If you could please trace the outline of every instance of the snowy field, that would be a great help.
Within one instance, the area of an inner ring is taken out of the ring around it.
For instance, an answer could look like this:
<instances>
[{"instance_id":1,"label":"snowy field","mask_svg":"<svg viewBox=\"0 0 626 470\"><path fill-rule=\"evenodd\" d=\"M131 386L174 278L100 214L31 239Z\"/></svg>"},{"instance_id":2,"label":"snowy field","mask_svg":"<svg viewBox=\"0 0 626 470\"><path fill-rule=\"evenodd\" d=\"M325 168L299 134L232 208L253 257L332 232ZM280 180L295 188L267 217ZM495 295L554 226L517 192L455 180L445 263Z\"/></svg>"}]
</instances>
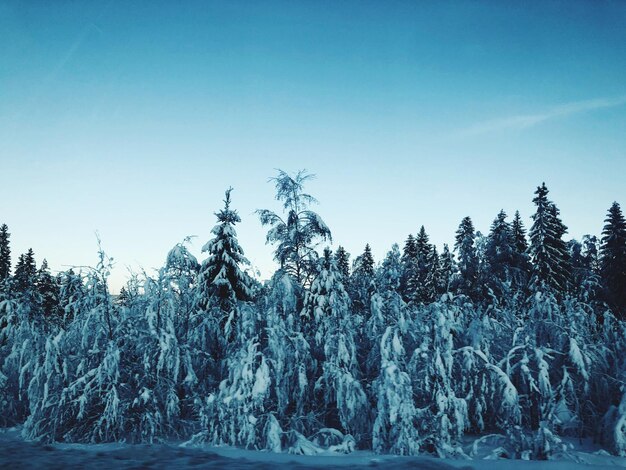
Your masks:
<instances>
[{"instance_id":1,"label":"snowy field","mask_svg":"<svg viewBox=\"0 0 626 470\"><path fill-rule=\"evenodd\" d=\"M306 469L315 468L336 469L361 468L453 470L458 469L488 469L498 470L533 469L574 470L579 469L626 468L626 459L598 453L584 452L574 452L573 459L542 462L535 461L485 460L444 460L426 457L404 457L375 455L369 452L357 452L347 455L335 455L301 456L240 450L230 447L184 447L180 445L148 445L102 444L97 445L63 444L46 445L33 442L25 442L20 436L19 430L0 431L0 468L7 469L49 468L54 469L78 468L103 469L107 468L126 469L152 468L157 469L188 469L217 468L238 469Z\"/></svg>"}]
</instances>

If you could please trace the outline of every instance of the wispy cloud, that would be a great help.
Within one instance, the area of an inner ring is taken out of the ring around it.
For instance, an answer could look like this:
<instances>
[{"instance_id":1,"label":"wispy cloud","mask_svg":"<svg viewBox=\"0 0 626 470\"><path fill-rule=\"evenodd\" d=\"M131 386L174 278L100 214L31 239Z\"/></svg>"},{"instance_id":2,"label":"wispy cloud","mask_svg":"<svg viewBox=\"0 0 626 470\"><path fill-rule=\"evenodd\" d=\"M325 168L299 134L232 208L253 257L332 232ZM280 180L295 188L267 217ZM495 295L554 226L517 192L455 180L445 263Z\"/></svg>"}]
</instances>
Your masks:
<instances>
[{"instance_id":1,"label":"wispy cloud","mask_svg":"<svg viewBox=\"0 0 626 470\"><path fill-rule=\"evenodd\" d=\"M504 117L497 119L480 122L461 130L458 134L461 136L472 136L506 130L521 130L535 126L549 120L560 118L596 110L616 107L621 106L626 104L626 95L619 97L594 99L567 103L555 106L540 113L530 114L523 114Z\"/></svg>"}]
</instances>

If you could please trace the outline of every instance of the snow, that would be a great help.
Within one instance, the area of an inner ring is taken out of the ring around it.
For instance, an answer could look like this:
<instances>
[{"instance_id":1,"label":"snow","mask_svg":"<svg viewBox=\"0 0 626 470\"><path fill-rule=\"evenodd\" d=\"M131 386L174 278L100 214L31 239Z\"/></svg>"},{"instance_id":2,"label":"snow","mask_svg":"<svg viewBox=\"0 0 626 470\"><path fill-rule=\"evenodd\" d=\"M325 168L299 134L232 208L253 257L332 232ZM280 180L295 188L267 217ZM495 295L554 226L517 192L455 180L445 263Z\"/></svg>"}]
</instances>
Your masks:
<instances>
[{"instance_id":1,"label":"snow","mask_svg":"<svg viewBox=\"0 0 626 470\"><path fill-rule=\"evenodd\" d=\"M14 428L0 432L0 468L112 468L121 469L132 468L179 469L192 468L267 469L346 468L387 468L396 470L417 468L435 470L474 469L497 470L564 470L626 468L626 459L609 455L588 445L574 454L574 460L531 461L493 460L465 460L437 459L429 457L405 457L386 455L377 455L367 451L357 451L347 454L324 451L311 455L297 455L282 453L244 450L226 446L217 447L180 445L176 443L145 445L133 445L121 443L103 444L59 444L45 445L35 442L24 441L20 436L20 429Z\"/></svg>"}]
</instances>

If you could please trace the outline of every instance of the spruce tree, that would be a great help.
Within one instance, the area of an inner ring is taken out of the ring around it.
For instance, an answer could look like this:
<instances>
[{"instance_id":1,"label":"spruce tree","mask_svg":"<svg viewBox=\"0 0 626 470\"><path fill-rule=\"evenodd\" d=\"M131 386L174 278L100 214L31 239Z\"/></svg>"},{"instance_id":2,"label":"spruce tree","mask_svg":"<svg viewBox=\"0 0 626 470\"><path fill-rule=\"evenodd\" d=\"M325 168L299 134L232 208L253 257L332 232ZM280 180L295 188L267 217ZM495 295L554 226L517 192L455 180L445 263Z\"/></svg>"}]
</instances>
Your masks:
<instances>
[{"instance_id":1,"label":"spruce tree","mask_svg":"<svg viewBox=\"0 0 626 470\"><path fill-rule=\"evenodd\" d=\"M11 270L11 262L10 241L9 243L10 234L8 231L8 226L4 223L0 228L0 284L9 278Z\"/></svg>"},{"instance_id":2,"label":"spruce tree","mask_svg":"<svg viewBox=\"0 0 626 470\"><path fill-rule=\"evenodd\" d=\"M366 244L363 254L358 257L355 261L353 268L353 273L357 273L364 276L370 276L370 277L374 275L374 260L371 249L370 245Z\"/></svg>"},{"instance_id":3,"label":"spruce tree","mask_svg":"<svg viewBox=\"0 0 626 470\"><path fill-rule=\"evenodd\" d=\"M253 281L247 273L241 268L250 262L245 258L244 253L238 242L234 225L241 220L236 210L230 209L232 187L225 192L224 208L215 214L219 223L211 230L214 237L203 246L202 251L210 255L202 264L199 275L199 284L198 303L201 309L208 310L213 305L217 305L224 315L221 323L225 336L229 337L236 322L237 302L251 300Z\"/></svg>"},{"instance_id":4,"label":"spruce tree","mask_svg":"<svg viewBox=\"0 0 626 470\"><path fill-rule=\"evenodd\" d=\"M605 223L602 233L601 246L600 250L601 274L607 301L622 318L626 318L626 222L618 203L614 202L608 211L607 217Z\"/></svg>"},{"instance_id":5,"label":"spruce tree","mask_svg":"<svg viewBox=\"0 0 626 470\"><path fill-rule=\"evenodd\" d=\"M404 300L408 302L415 299L417 295L415 279L418 277L418 248L415 237L411 234L409 234L406 240L401 258L402 266L402 270L400 284L400 292Z\"/></svg>"},{"instance_id":6,"label":"spruce tree","mask_svg":"<svg viewBox=\"0 0 626 470\"><path fill-rule=\"evenodd\" d=\"M335 256L335 260L338 269L342 276L342 281L344 285L349 282L350 272L349 259L350 255L347 252L343 246L339 246L336 251Z\"/></svg>"},{"instance_id":7,"label":"spruce tree","mask_svg":"<svg viewBox=\"0 0 626 470\"><path fill-rule=\"evenodd\" d=\"M405 264L408 262L417 258L418 252L417 246L415 238L412 234L409 234L405 243L403 250L402 258L402 262Z\"/></svg>"},{"instance_id":8,"label":"spruce tree","mask_svg":"<svg viewBox=\"0 0 626 470\"><path fill-rule=\"evenodd\" d=\"M434 280L436 276L436 265L435 260L437 255L435 246L429 243L429 238L422 224L416 238L417 252L417 280L412 281L417 288L417 296L416 300L419 302L429 302L432 300Z\"/></svg>"},{"instance_id":9,"label":"spruce tree","mask_svg":"<svg viewBox=\"0 0 626 470\"><path fill-rule=\"evenodd\" d=\"M486 250L485 254L488 265L489 274L488 279L493 288L498 289L500 284L510 280L510 272L513 265L514 253L515 251L513 233L509 224L506 220L507 215L502 209L492 224L488 237Z\"/></svg>"},{"instance_id":10,"label":"spruce tree","mask_svg":"<svg viewBox=\"0 0 626 470\"><path fill-rule=\"evenodd\" d=\"M351 276L348 284L350 296L352 300L354 312L358 314L363 314L367 315L369 308L371 293L371 285L374 278L374 261L369 244L366 244L363 254L356 257L353 263Z\"/></svg>"},{"instance_id":11,"label":"spruce tree","mask_svg":"<svg viewBox=\"0 0 626 470\"><path fill-rule=\"evenodd\" d=\"M564 292L568 289L569 270L569 259L566 245L562 238L567 231L567 227L563 223L559 216L559 211L554 203L547 198L548 192L547 186L543 182L535 192L536 196L533 201L537 207L536 213L532 216L533 222L530 232L530 253L533 264L531 283L535 289L550 288L558 292Z\"/></svg>"},{"instance_id":12,"label":"spruce tree","mask_svg":"<svg viewBox=\"0 0 626 470\"><path fill-rule=\"evenodd\" d=\"M55 278L51 275L46 258L44 259L36 275L36 285L39 296L39 300L43 315L47 318L54 321L59 320L61 316L59 310L59 288Z\"/></svg>"},{"instance_id":13,"label":"spruce tree","mask_svg":"<svg viewBox=\"0 0 626 470\"><path fill-rule=\"evenodd\" d=\"M418 234L416 238L416 242L417 256L422 260L427 259L429 255L431 250L431 246L429 243L429 237L426 232L424 226L422 225Z\"/></svg>"},{"instance_id":14,"label":"spruce tree","mask_svg":"<svg viewBox=\"0 0 626 470\"><path fill-rule=\"evenodd\" d=\"M518 210L516 211L511 226L511 234L513 241L513 250L514 248L512 264L514 272L512 274L514 281L518 287L521 287L527 285L531 269L530 259L528 253L528 243L525 228Z\"/></svg>"},{"instance_id":15,"label":"spruce tree","mask_svg":"<svg viewBox=\"0 0 626 470\"><path fill-rule=\"evenodd\" d=\"M426 262L427 264L427 269L425 279L423 293L423 302L429 303L436 300L437 295L440 283L439 277L440 275L440 258L436 247L433 243Z\"/></svg>"},{"instance_id":16,"label":"spruce tree","mask_svg":"<svg viewBox=\"0 0 626 470\"><path fill-rule=\"evenodd\" d=\"M33 288L34 286L37 270L32 247L25 254L21 254L16 265L14 278L15 280L15 286L19 293L24 293Z\"/></svg>"},{"instance_id":17,"label":"spruce tree","mask_svg":"<svg viewBox=\"0 0 626 470\"><path fill-rule=\"evenodd\" d=\"M439 258L437 280L437 294L441 295L450 291L452 286L452 282L456 271L456 266L453 255L449 249L448 244L444 244L443 250Z\"/></svg>"},{"instance_id":18,"label":"spruce tree","mask_svg":"<svg viewBox=\"0 0 626 470\"><path fill-rule=\"evenodd\" d=\"M528 250L528 244L526 236L526 231L520 215L519 211L516 211L511 226L511 232L515 249L517 253L526 253Z\"/></svg>"},{"instance_id":19,"label":"spruce tree","mask_svg":"<svg viewBox=\"0 0 626 470\"><path fill-rule=\"evenodd\" d=\"M468 216L463 218L456 233L455 242L455 249L458 253L458 263L460 278L459 288L461 292L469 296L473 296L478 276L478 260L476 252L474 227L471 218Z\"/></svg>"}]
</instances>

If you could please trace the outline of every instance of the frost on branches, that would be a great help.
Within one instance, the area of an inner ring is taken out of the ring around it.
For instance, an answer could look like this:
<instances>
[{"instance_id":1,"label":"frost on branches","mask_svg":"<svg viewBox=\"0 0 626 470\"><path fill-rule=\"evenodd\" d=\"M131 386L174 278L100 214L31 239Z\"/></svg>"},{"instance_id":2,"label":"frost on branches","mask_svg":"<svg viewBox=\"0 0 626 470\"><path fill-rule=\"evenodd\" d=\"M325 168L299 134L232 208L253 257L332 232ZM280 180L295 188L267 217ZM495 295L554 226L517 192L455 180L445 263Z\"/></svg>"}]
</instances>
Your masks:
<instances>
[{"instance_id":1,"label":"frost on branches","mask_svg":"<svg viewBox=\"0 0 626 470\"><path fill-rule=\"evenodd\" d=\"M601 242L594 236L564 243L565 228L544 184L537 191L529 244L518 212L511 223L501 210L486 236L475 230L471 218L463 218L455 239L456 260L446 245L440 255L423 228L408 237L403 252L395 244L381 263L375 264L370 245L349 264L350 255L344 249L316 251L320 242L330 242L330 230L309 206L315 200L303 190L311 176L301 171L293 177L281 171L274 181L285 216L266 210L258 211L280 267L264 284L247 275L248 264L234 228L241 218L231 206L231 189L227 191L210 240L202 248L207 257L200 263L191 253L188 238L167 252L162 269L133 275L118 297L110 294L108 280L112 261L100 250L96 268L77 268L53 275L45 262L38 268L32 249L20 256L11 274L8 228L0 229L0 426L22 425L24 437L47 442L156 442L170 439L300 454L370 449L378 453L466 458L486 455L491 458L547 459L569 455L576 439L591 438L613 454L626 456L626 328L621 297L626 257L626 230L619 204L611 206Z\"/></svg>"}]
</instances>

